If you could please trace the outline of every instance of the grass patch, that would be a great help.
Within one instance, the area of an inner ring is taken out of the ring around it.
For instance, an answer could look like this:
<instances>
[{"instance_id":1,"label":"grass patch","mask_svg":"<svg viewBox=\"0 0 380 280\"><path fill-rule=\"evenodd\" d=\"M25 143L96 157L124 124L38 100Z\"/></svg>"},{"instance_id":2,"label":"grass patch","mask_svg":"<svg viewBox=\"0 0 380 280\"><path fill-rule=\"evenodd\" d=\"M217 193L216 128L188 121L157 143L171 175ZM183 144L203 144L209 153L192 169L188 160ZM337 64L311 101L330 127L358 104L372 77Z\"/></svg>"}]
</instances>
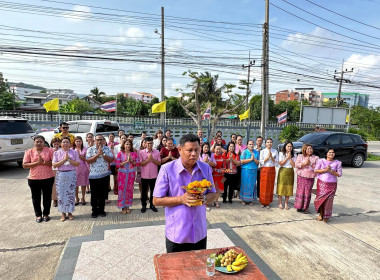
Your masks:
<instances>
[{"instance_id":1,"label":"grass patch","mask_svg":"<svg viewBox=\"0 0 380 280\"><path fill-rule=\"evenodd\" d=\"M372 154L368 154L367 161L380 161L380 156L379 156Z\"/></svg>"}]
</instances>

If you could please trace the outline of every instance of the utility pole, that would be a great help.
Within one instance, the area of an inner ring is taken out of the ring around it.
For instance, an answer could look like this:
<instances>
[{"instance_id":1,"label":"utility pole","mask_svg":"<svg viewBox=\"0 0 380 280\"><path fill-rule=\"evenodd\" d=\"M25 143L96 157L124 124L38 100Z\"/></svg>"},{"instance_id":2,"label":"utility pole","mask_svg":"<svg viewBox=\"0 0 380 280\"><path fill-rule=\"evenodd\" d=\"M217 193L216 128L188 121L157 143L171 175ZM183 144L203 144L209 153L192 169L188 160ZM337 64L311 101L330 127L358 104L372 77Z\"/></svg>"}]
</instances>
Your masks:
<instances>
[{"instance_id":1,"label":"utility pole","mask_svg":"<svg viewBox=\"0 0 380 280\"><path fill-rule=\"evenodd\" d=\"M163 102L165 97L165 66L164 68L165 63L165 59L164 42L164 7L161 7L161 102ZM165 119L165 113L161 113L161 122L166 128Z\"/></svg>"},{"instance_id":2,"label":"utility pole","mask_svg":"<svg viewBox=\"0 0 380 280\"><path fill-rule=\"evenodd\" d=\"M337 102L336 107L339 107L341 103L341 97L342 83L343 81L347 83L351 83L352 82L348 79L344 79L344 74L347 73L352 73L354 68L350 68L352 69L348 71L347 69L343 70L344 62L344 60L343 59L342 68L341 72L337 72L337 70L335 70L335 74L336 74L340 74L340 78L337 78L336 75L334 75L334 79L338 82L339 82L339 88L337 98Z\"/></svg>"},{"instance_id":3,"label":"utility pole","mask_svg":"<svg viewBox=\"0 0 380 280\"><path fill-rule=\"evenodd\" d=\"M246 94L245 107L245 111L249 110L248 109L248 101L250 93L250 68L255 65L255 60L251 61L250 58L250 51L249 54L249 60L248 65L244 65L243 63L242 68L245 69L243 68L248 68L247 83ZM248 122L248 120L245 120L245 124L249 123ZM255 80L255 79L251 82L253 83Z\"/></svg>"},{"instance_id":4,"label":"utility pole","mask_svg":"<svg viewBox=\"0 0 380 280\"><path fill-rule=\"evenodd\" d=\"M265 127L267 123L268 115L268 106L269 100L268 95L269 77L268 79L269 57L268 53L269 51L269 0L264 0L266 1L265 16L265 22L263 26L263 35L262 66L262 100L261 123L261 135L265 140Z\"/></svg>"}]
</instances>

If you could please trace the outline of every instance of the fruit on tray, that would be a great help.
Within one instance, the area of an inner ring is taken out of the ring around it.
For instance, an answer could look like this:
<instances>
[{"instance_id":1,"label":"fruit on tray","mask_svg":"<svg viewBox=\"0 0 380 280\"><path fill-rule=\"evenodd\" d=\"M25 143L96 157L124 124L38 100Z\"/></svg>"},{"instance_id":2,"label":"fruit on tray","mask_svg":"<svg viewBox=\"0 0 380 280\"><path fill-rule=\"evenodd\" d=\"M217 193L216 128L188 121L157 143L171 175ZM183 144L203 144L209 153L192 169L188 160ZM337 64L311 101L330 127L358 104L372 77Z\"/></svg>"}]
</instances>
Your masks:
<instances>
[{"instance_id":1,"label":"fruit on tray","mask_svg":"<svg viewBox=\"0 0 380 280\"><path fill-rule=\"evenodd\" d=\"M226 252L221 260L221 265L222 267L226 267L234 262L238 255L236 251L233 249L230 250Z\"/></svg>"}]
</instances>

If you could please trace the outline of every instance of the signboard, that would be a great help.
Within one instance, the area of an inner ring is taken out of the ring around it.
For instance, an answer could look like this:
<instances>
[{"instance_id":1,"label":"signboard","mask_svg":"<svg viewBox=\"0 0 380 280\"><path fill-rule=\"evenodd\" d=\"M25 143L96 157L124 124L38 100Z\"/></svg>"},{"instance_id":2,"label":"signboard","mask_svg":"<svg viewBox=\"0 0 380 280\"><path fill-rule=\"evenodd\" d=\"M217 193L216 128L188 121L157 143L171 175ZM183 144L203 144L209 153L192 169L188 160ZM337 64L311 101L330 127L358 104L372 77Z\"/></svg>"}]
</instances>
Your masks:
<instances>
[{"instance_id":1,"label":"signboard","mask_svg":"<svg viewBox=\"0 0 380 280\"><path fill-rule=\"evenodd\" d=\"M145 123L142 121L135 121L134 124L134 129L137 130L144 130L145 128Z\"/></svg>"},{"instance_id":2,"label":"signboard","mask_svg":"<svg viewBox=\"0 0 380 280\"><path fill-rule=\"evenodd\" d=\"M302 123L322 124L341 125L345 125L346 123L347 109L345 108L334 108L320 107L308 106L304 106L303 109L303 114Z\"/></svg>"}]
</instances>

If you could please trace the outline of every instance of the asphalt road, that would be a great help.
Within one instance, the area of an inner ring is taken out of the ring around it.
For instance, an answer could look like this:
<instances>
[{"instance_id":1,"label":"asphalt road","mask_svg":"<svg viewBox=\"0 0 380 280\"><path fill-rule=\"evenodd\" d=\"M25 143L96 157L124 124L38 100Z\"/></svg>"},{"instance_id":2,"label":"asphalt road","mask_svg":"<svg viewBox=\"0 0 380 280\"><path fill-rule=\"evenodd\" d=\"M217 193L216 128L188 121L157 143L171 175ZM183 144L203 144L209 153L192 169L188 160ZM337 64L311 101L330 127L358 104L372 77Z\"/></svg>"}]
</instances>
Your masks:
<instances>
[{"instance_id":1,"label":"asphalt road","mask_svg":"<svg viewBox=\"0 0 380 280\"><path fill-rule=\"evenodd\" d=\"M380 161L375 162L365 162L363 168L357 169L347 166L343 167L343 177L339 180L337 193L334 204L333 217L328 224L316 221L315 210L308 215L297 213L293 207L289 211L276 208L277 198L273 201L271 210L263 209L256 203L253 207L241 205L237 199L232 205L222 204L220 209L213 209L206 215L210 224L224 222L228 223L269 266L283 279L380 279L380 181L379 177ZM140 214L139 196L137 191L131 215L121 215L116 206L116 196L110 194L111 204L106 207L107 218L90 219L90 205L78 206L74 214L77 219L69 222L60 223L57 208L52 208L51 222L38 224L35 221L30 192L26 179L28 171L18 167L14 163L0 164L0 229L0 274L2 279L53 279L60 256L69 237L90 234L93 226L119 223L142 222L165 219L162 207L157 214L150 211L144 214ZM380 142L370 142L370 151L380 155Z\"/></svg>"}]
</instances>

